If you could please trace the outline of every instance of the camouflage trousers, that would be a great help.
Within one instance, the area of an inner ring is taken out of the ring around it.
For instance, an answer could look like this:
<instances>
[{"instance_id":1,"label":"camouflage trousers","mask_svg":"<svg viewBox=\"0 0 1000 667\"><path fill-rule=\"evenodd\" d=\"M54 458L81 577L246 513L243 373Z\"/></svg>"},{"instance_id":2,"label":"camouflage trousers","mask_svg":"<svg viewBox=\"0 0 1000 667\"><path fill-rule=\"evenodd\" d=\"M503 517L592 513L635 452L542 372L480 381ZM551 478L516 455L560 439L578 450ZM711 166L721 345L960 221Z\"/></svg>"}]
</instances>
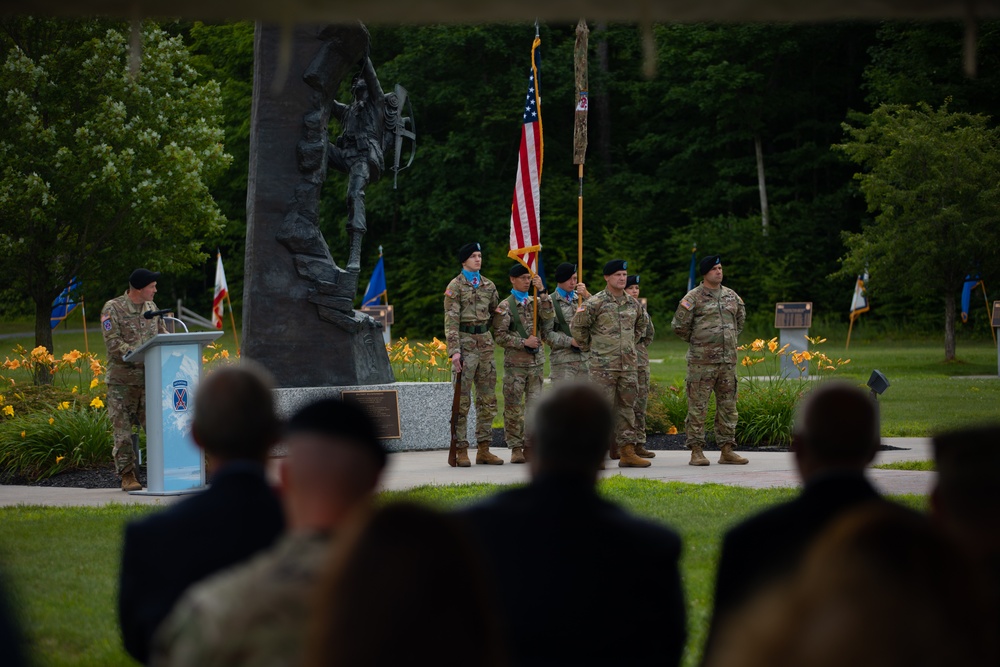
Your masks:
<instances>
[{"instance_id":1,"label":"camouflage trousers","mask_svg":"<svg viewBox=\"0 0 1000 667\"><path fill-rule=\"evenodd\" d=\"M637 391L635 407L635 414L637 438L636 442L644 445L646 441L646 414L648 402L650 379L649 367L640 367L637 372Z\"/></svg>"},{"instance_id":2,"label":"camouflage trousers","mask_svg":"<svg viewBox=\"0 0 1000 667\"><path fill-rule=\"evenodd\" d=\"M475 388L476 424L476 442L490 442L492 438L492 424L497 412L496 383L497 379L492 335L488 333L482 334L468 334L462 333L461 340L463 368L459 415L456 421L457 447L461 449L469 446L468 438L467 419L472 403L472 389Z\"/></svg>"},{"instance_id":3,"label":"camouflage trousers","mask_svg":"<svg viewBox=\"0 0 1000 667\"><path fill-rule=\"evenodd\" d=\"M587 380L588 372L584 359L579 360L556 364L550 364L550 370L549 379L554 383L570 380L578 380L583 381Z\"/></svg>"},{"instance_id":4,"label":"camouflage trousers","mask_svg":"<svg viewBox=\"0 0 1000 667\"><path fill-rule=\"evenodd\" d=\"M686 387L688 402L688 411L685 424L688 446L705 444L704 425L711 393L715 392L716 402L715 431L717 444L735 446L735 431L738 419L737 406L737 381L735 364L721 363L723 364L688 364Z\"/></svg>"},{"instance_id":5,"label":"camouflage trousers","mask_svg":"<svg viewBox=\"0 0 1000 667\"><path fill-rule=\"evenodd\" d=\"M638 440L636 421L635 405L637 397L637 373L633 371L621 371L592 368L589 372L589 379L609 400L615 415L615 443L620 447L627 445L634 445Z\"/></svg>"},{"instance_id":6,"label":"camouflage trousers","mask_svg":"<svg viewBox=\"0 0 1000 667\"><path fill-rule=\"evenodd\" d=\"M113 443L113 456L117 475L121 475L133 469L137 464L132 447L133 426L138 425L145 430L145 388L141 385L108 384L107 389L107 410L112 425Z\"/></svg>"},{"instance_id":7,"label":"camouflage trousers","mask_svg":"<svg viewBox=\"0 0 1000 667\"><path fill-rule=\"evenodd\" d=\"M506 443L509 448L524 447L524 426L525 414L528 406L541 396L543 381L543 365L529 367L514 367L508 366L504 368L503 386L504 408L504 431Z\"/></svg>"}]
</instances>

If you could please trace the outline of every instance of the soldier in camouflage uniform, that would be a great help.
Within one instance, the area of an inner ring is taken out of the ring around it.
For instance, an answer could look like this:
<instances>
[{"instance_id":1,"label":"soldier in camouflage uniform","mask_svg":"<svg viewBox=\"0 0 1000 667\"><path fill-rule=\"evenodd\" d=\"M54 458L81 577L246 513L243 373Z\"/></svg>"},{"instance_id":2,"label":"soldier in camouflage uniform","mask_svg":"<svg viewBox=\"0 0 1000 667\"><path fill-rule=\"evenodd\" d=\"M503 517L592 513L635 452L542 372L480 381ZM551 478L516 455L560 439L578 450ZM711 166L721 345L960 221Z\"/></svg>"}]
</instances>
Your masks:
<instances>
[{"instance_id":1,"label":"soldier in camouflage uniform","mask_svg":"<svg viewBox=\"0 0 1000 667\"><path fill-rule=\"evenodd\" d=\"M614 458L616 448L619 458L619 467L647 467L651 465L649 461L636 455L635 446L639 438L636 428L635 404L637 397L637 359L636 342L646 333L646 322L640 303L624 292L627 279L627 263L623 260L612 260L605 265L603 272L607 285L606 289L589 298L579 307L571 326L573 337L584 352L589 352L589 380L601 387L616 412L615 439L611 453Z\"/></svg>"},{"instance_id":2,"label":"soldier in camouflage uniform","mask_svg":"<svg viewBox=\"0 0 1000 667\"><path fill-rule=\"evenodd\" d=\"M286 533L273 546L241 564L218 573L190 587L156 631L149 664L153 667L191 667L197 665L217 667L292 667L302 664L313 610L313 597L336 546L337 533L371 501L387 458L370 418L360 409L337 399L323 399L300 410L288 421L285 443L288 452L280 471L287 524Z\"/></svg>"},{"instance_id":3,"label":"soldier in camouflage uniform","mask_svg":"<svg viewBox=\"0 0 1000 667\"><path fill-rule=\"evenodd\" d=\"M635 447L635 453L639 456L645 458L654 458L655 454L645 448L646 438L646 413L650 384L650 372L648 346L653 340L655 331L652 321L645 306L641 306L646 323L646 332L636 343L636 349L638 361L637 382L637 397L635 409L636 417L636 429L638 437ZM640 275L628 275L625 292L638 301L640 293Z\"/></svg>"},{"instance_id":4,"label":"soldier in camouflage uniform","mask_svg":"<svg viewBox=\"0 0 1000 667\"><path fill-rule=\"evenodd\" d=\"M719 464L747 464L747 459L735 454L735 430L737 422L737 339L743 328L746 316L743 300L732 290L722 286L723 273L720 256L709 256L701 260L699 268L704 277L702 283L686 294L679 304L672 322L673 331L689 344L686 389L688 400L688 412L686 420L687 445L692 451L690 466L708 466L709 462L702 452L705 444L704 426L710 395L714 391L716 398L715 434L722 451Z\"/></svg>"},{"instance_id":5,"label":"soldier in camouflage uniform","mask_svg":"<svg viewBox=\"0 0 1000 667\"><path fill-rule=\"evenodd\" d=\"M455 373L462 371L460 409L456 424L457 438L456 462L459 467L469 467L471 463L468 457L467 418L472 402L472 388L475 387L477 464L502 464L503 460L489 452L492 436L492 423L497 411L494 341L489 329L490 322L500 300L495 284L480 275L482 256L480 243L470 243L460 247L457 256L463 270L448 285L444 294L444 324L447 349Z\"/></svg>"},{"instance_id":6,"label":"soldier in camouflage uniform","mask_svg":"<svg viewBox=\"0 0 1000 667\"><path fill-rule=\"evenodd\" d=\"M504 410L504 428L507 445L511 450L511 463L525 463L524 448L524 417L528 406L540 397L543 383L544 355L541 341L552 327L554 315L552 301L546 292L540 276L536 275L532 277L528 268L519 263L510 268L511 295L500 302L493 317L493 326L497 344L504 348L504 376L503 380ZM535 329L535 298L527 293L533 283L536 289L539 326Z\"/></svg>"},{"instance_id":7,"label":"soldier in camouflage uniform","mask_svg":"<svg viewBox=\"0 0 1000 667\"><path fill-rule=\"evenodd\" d=\"M124 361L124 357L160 332L166 334L167 330L161 318L145 319L142 313L158 310L153 300L159 273L137 268L130 276L128 290L122 295L106 302L101 313L101 325L108 356L106 381L107 385L107 407L113 430L113 455L117 474L121 477L121 489L127 491L142 490L137 478L135 455L133 449L133 425L145 428L145 408L144 363Z\"/></svg>"},{"instance_id":8,"label":"soldier in camouflage uniform","mask_svg":"<svg viewBox=\"0 0 1000 667\"><path fill-rule=\"evenodd\" d=\"M579 346L572 336L570 325L577 309L579 302L591 296L583 283L579 283L575 264L563 263L556 267L555 278L558 285L552 296L554 320L552 329L545 334L544 340L549 346L550 379L553 383L565 380L587 379L587 354L582 352Z\"/></svg>"}]
</instances>

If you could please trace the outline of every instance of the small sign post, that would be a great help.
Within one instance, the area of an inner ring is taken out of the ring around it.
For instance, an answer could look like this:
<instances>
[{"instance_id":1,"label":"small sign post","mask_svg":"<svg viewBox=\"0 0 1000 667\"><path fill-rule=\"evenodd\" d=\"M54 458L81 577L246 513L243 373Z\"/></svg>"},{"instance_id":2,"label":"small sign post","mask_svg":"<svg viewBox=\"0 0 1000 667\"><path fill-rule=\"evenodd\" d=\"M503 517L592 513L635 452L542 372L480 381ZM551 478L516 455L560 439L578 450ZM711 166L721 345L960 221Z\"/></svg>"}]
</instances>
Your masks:
<instances>
[{"instance_id":1,"label":"small sign post","mask_svg":"<svg viewBox=\"0 0 1000 667\"><path fill-rule=\"evenodd\" d=\"M991 326L995 329L1000 328L1000 301L994 301L991 320ZM994 336L997 341L998 353L998 376L1000 376L1000 336Z\"/></svg>"},{"instance_id":2,"label":"small sign post","mask_svg":"<svg viewBox=\"0 0 1000 667\"><path fill-rule=\"evenodd\" d=\"M779 349L788 346L789 352L793 351L802 352L808 350L808 342L807 338L813 312L812 302L785 302L776 304L775 319L775 327L779 329ZM804 361L804 370L800 370L793 362L790 353L781 357L781 371L782 377L793 378L808 377L808 361Z\"/></svg>"}]
</instances>

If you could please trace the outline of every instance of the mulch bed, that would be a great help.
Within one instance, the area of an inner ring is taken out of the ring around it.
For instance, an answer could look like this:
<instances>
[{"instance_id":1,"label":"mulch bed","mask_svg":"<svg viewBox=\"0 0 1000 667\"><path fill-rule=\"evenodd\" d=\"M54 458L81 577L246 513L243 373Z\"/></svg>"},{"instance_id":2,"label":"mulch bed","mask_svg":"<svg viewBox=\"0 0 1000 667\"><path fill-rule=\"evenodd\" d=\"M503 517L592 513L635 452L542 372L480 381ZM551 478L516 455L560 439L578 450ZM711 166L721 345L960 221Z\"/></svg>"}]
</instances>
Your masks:
<instances>
[{"instance_id":1,"label":"mulch bed","mask_svg":"<svg viewBox=\"0 0 1000 667\"><path fill-rule=\"evenodd\" d=\"M22 485L52 487L70 487L90 489L97 488L120 488L120 479L115 473L113 465L110 463L106 466L66 471L44 480L32 481L17 476L5 475L0 476L0 485ZM652 434L647 436L646 448L652 450L671 450L675 451L686 450L686 434ZM491 447L502 448L506 447L502 429L493 429ZM788 447L756 447L752 451L788 451ZM138 474L140 482L146 487L146 472L143 467ZM709 441L704 451L719 451L719 447ZM881 450L896 450L901 448L882 444ZM738 451L747 451L747 448L739 447Z\"/></svg>"}]
</instances>

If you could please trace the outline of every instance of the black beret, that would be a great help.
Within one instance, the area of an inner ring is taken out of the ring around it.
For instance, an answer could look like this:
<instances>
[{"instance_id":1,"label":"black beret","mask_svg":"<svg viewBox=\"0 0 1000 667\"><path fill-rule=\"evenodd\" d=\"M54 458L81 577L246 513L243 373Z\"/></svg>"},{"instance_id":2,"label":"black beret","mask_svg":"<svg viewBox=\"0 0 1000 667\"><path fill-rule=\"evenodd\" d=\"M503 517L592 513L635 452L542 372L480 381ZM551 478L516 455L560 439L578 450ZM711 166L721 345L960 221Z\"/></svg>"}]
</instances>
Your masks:
<instances>
[{"instance_id":1,"label":"black beret","mask_svg":"<svg viewBox=\"0 0 1000 667\"><path fill-rule=\"evenodd\" d=\"M518 277L530 273L529 269L523 265L519 263L512 265L509 271L509 277Z\"/></svg>"},{"instance_id":2,"label":"black beret","mask_svg":"<svg viewBox=\"0 0 1000 667\"><path fill-rule=\"evenodd\" d=\"M721 256L715 255L703 257L699 264L700 275L705 275L713 269L717 264L721 264Z\"/></svg>"},{"instance_id":3,"label":"black beret","mask_svg":"<svg viewBox=\"0 0 1000 667\"><path fill-rule=\"evenodd\" d=\"M155 272L142 268L140 268L133 271L129 278L129 283L132 288L141 290L154 282L158 281L161 274L159 272Z\"/></svg>"},{"instance_id":4,"label":"black beret","mask_svg":"<svg viewBox=\"0 0 1000 667\"><path fill-rule=\"evenodd\" d=\"M316 433L341 443L348 443L358 447L367 453L380 469L384 467L387 460L387 452L378 438L375 425L368 413L359 406L334 398L325 398L310 404L296 412L285 425L285 434L306 433Z\"/></svg>"},{"instance_id":5,"label":"black beret","mask_svg":"<svg viewBox=\"0 0 1000 667\"><path fill-rule=\"evenodd\" d=\"M459 263L463 263L475 252L481 252L481 248L479 242L471 242L460 247L457 253L457 256Z\"/></svg>"},{"instance_id":6,"label":"black beret","mask_svg":"<svg viewBox=\"0 0 1000 667\"><path fill-rule=\"evenodd\" d=\"M555 270L555 280L558 284L564 282L570 279L574 273L576 273L577 269L575 264L565 263L560 263Z\"/></svg>"},{"instance_id":7,"label":"black beret","mask_svg":"<svg viewBox=\"0 0 1000 667\"><path fill-rule=\"evenodd\" d=\"M612 260L606 263L603 270L603 275L608 276L620 271L627 270L627 260L615 259L617 260Z\"/></svg>"},{"instance_id":8,"label":"black beret","mask_svg":"<svg viewBox=\"0 0 1000 667\"><path fill-rule=\"evenodd\" d=\"M638 286L640 281L640 277L639 273L634 275L629 275L627 279L626 288L634 285Z\"/></svg>"}]
</instances>

